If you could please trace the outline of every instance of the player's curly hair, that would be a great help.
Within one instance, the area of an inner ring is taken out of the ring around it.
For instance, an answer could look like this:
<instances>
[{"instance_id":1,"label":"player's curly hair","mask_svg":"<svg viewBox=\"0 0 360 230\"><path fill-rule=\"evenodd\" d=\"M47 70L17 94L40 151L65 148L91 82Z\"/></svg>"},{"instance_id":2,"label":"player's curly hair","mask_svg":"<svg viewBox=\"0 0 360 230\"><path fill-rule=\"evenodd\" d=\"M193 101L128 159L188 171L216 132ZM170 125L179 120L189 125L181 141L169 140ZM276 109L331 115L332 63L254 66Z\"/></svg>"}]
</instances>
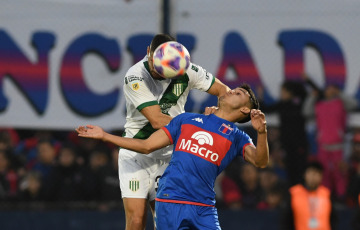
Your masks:
<instances>
[{"instance_id":1,"label":"player's curly hair","mask_svg":"<svg viewBox=\"0 0 360 230\"><path fill-rule=\"evenodd\" d=\"M249 85L244 83L238 87L241 88L245 90L249 93L250 97L250 110L253 109L259 109L260 107L259 101L257 99L254 93ZM245 123L251 120L250 113L246 117L236 122L241 123Z\"/></svg>"},{"instance_id":2,"label":"player's curly hair","mask_svg":"<svg viewBox=\"0 0 360 230\"><path fill-rule=\"evenodd\" d=\"M176 39L170 35L168 34L158 34L154 36L150 45L150 52L154 52L157 47L166 42L172 41L176 41Z\"/></svg>"}]
</instances>

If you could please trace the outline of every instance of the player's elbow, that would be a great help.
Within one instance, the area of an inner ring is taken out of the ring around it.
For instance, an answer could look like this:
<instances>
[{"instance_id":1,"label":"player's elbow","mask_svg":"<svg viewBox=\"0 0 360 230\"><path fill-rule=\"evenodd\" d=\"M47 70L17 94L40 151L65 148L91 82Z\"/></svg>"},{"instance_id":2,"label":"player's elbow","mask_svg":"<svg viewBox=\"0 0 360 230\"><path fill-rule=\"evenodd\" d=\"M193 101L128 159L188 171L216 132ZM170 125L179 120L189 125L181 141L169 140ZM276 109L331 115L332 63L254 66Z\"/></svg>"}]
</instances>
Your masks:
<instances>
[{"instance_id":1,"label":"player's elbow","mask_svg":"<svg viewBox=\"0 0 360 230\"><path fill-rule=\"evenodd\" d=\"M162 113L160 114L154 114L153 118L149 120L151 124L151 126L155 129L160 129L166 125L171 121L172 117L168 115L162 114Z\"/></svg>"},{"instance_id":2,"label":"player's elbow","mask_svg":"<svg viewBox=\"0 0 360 230\"><path fill-rule=\"evenodd\" d=\"M260 164L256 167L261 168L262 168L262 169L267 167L268 165L268 163L264 163L266 164Z\"/></svg>"},{"instance_id":3,"label":"player's elbow","mask_svg":"<svg viewBox=\"0 0 360 230\"><path fill-rule=\"evenodd\" d=\"M156 150L150 142L146 140L142 147L141 152L141 153L145 154L149 154L154 151Z\"/></svg>"},{"instance_id":4,"label":"player's elbow","mask_svg":"<svg viewBox=\"0 0 360 230\"><path fill-rule=\"evenodd\" d=\"M142 146L142 148L140 152L143 154L149 154L153 151L152 150L150 147L146 146Z\"/></svg>"},{"instance_id":5,"label":"player's elbow","mask_svg":"<svg viewBox=\"0 0 360 230\"><path fill-rule=\"evenodd\" d=\"M163 127L165 125L160 122L152 122L151 124L154 129L159 129Z\"/></svg>"},{"instance_id":6,"label":"player's elbow","mask_svg":"<svg viewBox=\"0 0 360 230\"><path fill-rule=\"evenodd\" d=\"M154 129L159 129L166 125L163 120L162 120L158 118L156 119L154 119L150 121L151 125Z\"/></svg>"},{"instance_id":7,"label":"player's elbow","mask_svg":"<svg viewBox=\"0 0 360 230\"><path fill-rule=\"evenodd\" d=\"M259 168L266 168L267 167L269 163L269 159L265 160L263 160L261 161L255 162L255 166Z\"/></svg>"}]
</instances>

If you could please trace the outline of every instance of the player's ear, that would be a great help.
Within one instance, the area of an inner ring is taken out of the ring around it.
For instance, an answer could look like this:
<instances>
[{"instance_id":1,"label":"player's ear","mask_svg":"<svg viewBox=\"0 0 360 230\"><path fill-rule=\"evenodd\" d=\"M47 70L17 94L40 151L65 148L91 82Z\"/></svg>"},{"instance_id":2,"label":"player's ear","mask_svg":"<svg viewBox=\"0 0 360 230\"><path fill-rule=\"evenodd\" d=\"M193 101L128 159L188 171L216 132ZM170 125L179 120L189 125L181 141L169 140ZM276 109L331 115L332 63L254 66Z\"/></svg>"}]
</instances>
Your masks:
<instances>
[{"instance_id":1,"label":"player's ear","mask_svg":"<svg viewBox=\"0 0 360 230\"><path fill-rule=\"evenodd\" d=\"M241 112L245 114L249 114L251 112L250 108L249 108L246 106L242 106L240 109Z\"/></svg>"},{"instance_id":2,"label":"player's ear","mask_svg":"<svg viewBox=\"0 0 360 230\"><path fill-rule=\"evenodd\" d=\"M150 48L151 47L147 46L147 57L150 58Z\"/></svg>"}]
</instances>

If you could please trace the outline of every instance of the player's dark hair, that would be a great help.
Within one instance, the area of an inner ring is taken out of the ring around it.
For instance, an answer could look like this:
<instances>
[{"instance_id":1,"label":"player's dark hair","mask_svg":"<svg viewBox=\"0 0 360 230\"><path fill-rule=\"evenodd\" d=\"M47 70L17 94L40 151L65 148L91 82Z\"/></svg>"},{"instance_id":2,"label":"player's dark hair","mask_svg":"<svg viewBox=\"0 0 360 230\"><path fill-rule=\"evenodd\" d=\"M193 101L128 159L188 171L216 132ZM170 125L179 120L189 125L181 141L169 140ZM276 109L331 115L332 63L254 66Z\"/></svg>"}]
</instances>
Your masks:
<instances>
[{"instance_id":1,"label":"player's dark hair","mask_svg":"<svg viewBox=\"0 0 360 230\"><path fill-rule=\"evenodd\" d=\"M157 34L152 40L150 47L150 52L154 52L157 47L166 42L171 41L176 41L176 39L170 35L166 34Z\"/></svg>"},{"instance_id":2,"label":"player's dark hair","mask_svg":"<svg viewBox=\"0 0 360 230\"><path fill-rule=\"evenodd\" d=\"M259 109L260 107L259 103L254 93L251 88L248 84L242 84L242 85L238 87L241 88L245 90L249 93L250 97L250 110L253 109ZM238 123L245 123L251 120L250 113L246 116L246 117L238 121Z\"/></svg>"},{"instance_id":3,"label":"player's dark hair","mask_svg":"<svg viewBox=\"0 0 360 230\"><path fill-rule=\"evenodd\" d=\"M324 169L321 163L317 161L311 161L313 162L309 162L306 167L306 169L312 169L317 171L321 173L325 170Z\"/></svg>"}]
</instances>

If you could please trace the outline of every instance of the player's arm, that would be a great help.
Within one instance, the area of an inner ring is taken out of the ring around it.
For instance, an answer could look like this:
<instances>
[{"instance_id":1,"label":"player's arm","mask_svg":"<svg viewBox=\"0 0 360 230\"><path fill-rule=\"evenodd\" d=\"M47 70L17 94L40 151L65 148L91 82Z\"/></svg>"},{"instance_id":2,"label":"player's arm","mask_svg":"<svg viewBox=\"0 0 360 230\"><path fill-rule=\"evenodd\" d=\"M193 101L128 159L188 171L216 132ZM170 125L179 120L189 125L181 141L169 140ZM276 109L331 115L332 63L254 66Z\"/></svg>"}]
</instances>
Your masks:
<instances>
[{"instance_id":1,"label":"player's arm","mask_svg":"<svg viewBox=\"0 0 360 230\"><path fill-rule=\"evenodd\" d=\"M151 105L153 106L148 106L140 110L140 111L149 121L154 129L159 129L168 124L172 119L172 117L168 115L162 113L161 109L159 105Z\"/></svg>"},{"instance_id":2,"label":"player's arm","mask_svg":"<svg viewBox=\"0 0 360 230\"><path fill-rule=\"evenodd\" d=\"M106 132L99 126L88 125L86 126L79 126L76 130L79 136L82 137L102 140L103 141L112 143L120 147L144 154L148 154L158 149L162 148L171 144L169 138L163 130L161 129L155 132L148 138L144 140L140 139L129 138L117 136Z\"/></svg>"},{"instance_id":3,"label":"player's arm","mask_svg":"<svg viewBox=\"0 0 360 230\"><path fill-rule=\"evenodd\" d=\"M229 91L230 91L230 88L220 81L219 79L215 78L215 80L214 82L207 92L212 95L219 97L225 94Z\"/></svg>"},{"instance_id":4,"label":"player's arm","mask_svg":"<svg viewBox=\"0 0 360 230\"><path fill-rule=\"evenodd\" d=\"M222 83L219 79L215 78L215 80L213 84L207 92L210 94L217 96L218 98L226 93L231 90L229 87ZM213 106L211 107L206 107L204 113L206 115L212 114L219 109L218 108L217 106Z\"/></svg>"},{"instance_id":5,"label":"player's arm","mask_svg":"<svg viewBox=\"0 0 360 230\"><path fill-rule=\"evenodd\" d=\"M144 115L151 124L154 129L158 129L164 126L169 123L172 118L168 115L162 113L159 105L157 100L145 82L140 74L135 75L125 76L124 87L124 93L126 96L128 102L134 105L138 111Z\"/></svg>"},{"instance_id":6,"label":"player's arm","mask_svg":"<svg viewBox=\"0 0 360 230\"><path fill-rule=\"evenodd\" d=\"M251 110L251 122L254 129L257 130L257 142L256 147L252 145L249 145L245 147L244 156L246 161L247 161L257 167L264 168L268 165L269 159L269 151L267 137L267 133L265 115L259 110L253 110L255 109Z\"/></svg>"},{"instance_id":7,"label":"player's arm","mask_svg":"<svg viewBox=\"0 0 360 230\"><path fill-rule=\"evenodd\" d=\"M219 97L231 90L231 89L210 73L200 66L192 63L191 66L187 72L190 81L189 82L191 86L191 88L194 88L208 93L215 96Z\"/></svg>"}]
</instances>

